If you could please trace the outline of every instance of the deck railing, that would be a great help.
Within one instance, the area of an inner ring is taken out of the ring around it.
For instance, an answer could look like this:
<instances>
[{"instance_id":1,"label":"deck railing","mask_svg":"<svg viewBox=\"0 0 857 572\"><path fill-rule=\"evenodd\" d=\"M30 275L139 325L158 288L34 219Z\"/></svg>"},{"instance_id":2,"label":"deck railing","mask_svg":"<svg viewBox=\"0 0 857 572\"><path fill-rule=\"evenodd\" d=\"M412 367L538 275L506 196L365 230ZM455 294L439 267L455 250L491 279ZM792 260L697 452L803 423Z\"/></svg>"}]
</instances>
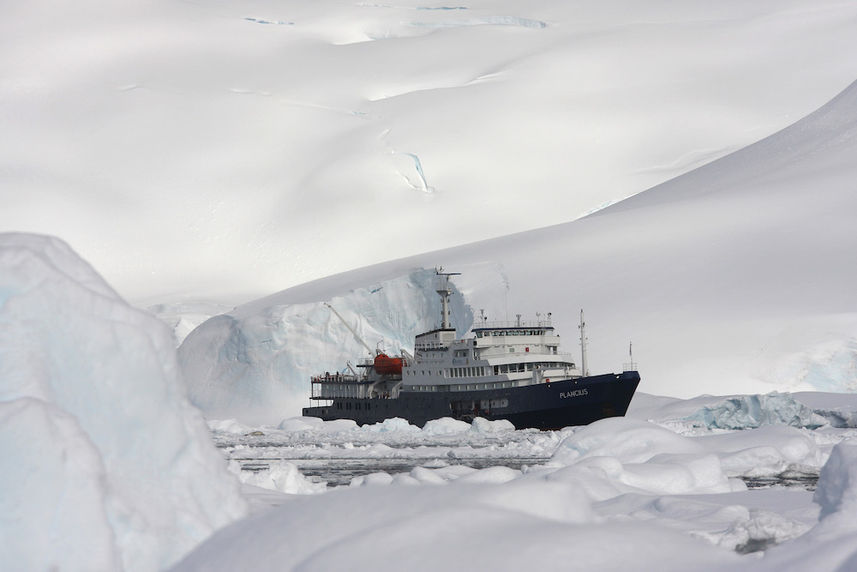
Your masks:
<instances>
[{"instance_id":1,"label":"deck railing","mask_svg":"<svg viewBox=\"0 0 857 572\"><path fill-rule=\"evenodd\" d=\"M552 327L552 318L543 318L535 320L516 320L480 321L477 317L472 324L471 329L504 329L527 328L541 328Z\"/></svg>"}]
</instances>

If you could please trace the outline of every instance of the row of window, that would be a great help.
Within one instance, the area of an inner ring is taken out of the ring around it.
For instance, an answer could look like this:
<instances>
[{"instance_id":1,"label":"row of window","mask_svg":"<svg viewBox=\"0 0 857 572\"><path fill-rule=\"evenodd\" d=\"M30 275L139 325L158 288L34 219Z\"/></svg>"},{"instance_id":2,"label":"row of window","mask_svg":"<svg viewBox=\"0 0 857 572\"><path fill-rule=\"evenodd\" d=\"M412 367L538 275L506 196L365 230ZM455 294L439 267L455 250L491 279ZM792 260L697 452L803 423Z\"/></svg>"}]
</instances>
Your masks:
<instances>
[{"instance_id":1,"label":"row of window","mask_svg":"<svg viewBox=\"0 0 857 572\"><path fill-rule=\"evenodd\" d=\"M424 385L406 386L410 391L426 392L451 391L468 391L494 389L510 388L528 384L530 380L525 380L522 382L509 381L489 383L467 384L439 385Z\"/></svg>"},{"instance_id":2,"label":"row of window","mask_svg":"<svg viewBox=\"0 0 857 572\"><path fill-rule=\"evenodd\" d=\"M500 330L484 331L480 330L475 332L477 338L493 336L538 336L545 335L546 330L519 330Z\"/></svg>"},{"instance_id":3,"label":"row of window","mask_svg":"<svg viewBox=\"0 0 857 572\"><path fill-rule=\"evenodd\" d=\"M335 408L341 410L352 410L352 404L354 410L371 410L371 402L367 400L368 401L362 402L347 402L344 404L340 402L335 403Z\"/></svg>"},{"instance_id":4,"label":"row of window","mask_svg":"<svg viewBox=\"0 0 857 572\"><path fill-rule=\"evenodd\" d=\"M456 378L479 377L490 375L498 375L512 373L530 372L536 369L561 368L569 367L573 368L574 364L559 362L524 362L493 366L493 372L491 367L484 366L462 367L456 367L434 371L430 370L420 370L419 372L422 376L441 375L447 378ZM407 374L412 376L417 375L417 371L408 371Z\"/></svg>"},{"instance_id":5,"label":"row of window","mask_svg":"<svg viewBox=\"0 0 857 572\"><path fill-rule=\"evenodd\" d=\"M488 368L481 366L474 367L456 367L445 370L445 377L454 378L483 376L487 375L486 371Z\"/></svg>"}]
</instances>

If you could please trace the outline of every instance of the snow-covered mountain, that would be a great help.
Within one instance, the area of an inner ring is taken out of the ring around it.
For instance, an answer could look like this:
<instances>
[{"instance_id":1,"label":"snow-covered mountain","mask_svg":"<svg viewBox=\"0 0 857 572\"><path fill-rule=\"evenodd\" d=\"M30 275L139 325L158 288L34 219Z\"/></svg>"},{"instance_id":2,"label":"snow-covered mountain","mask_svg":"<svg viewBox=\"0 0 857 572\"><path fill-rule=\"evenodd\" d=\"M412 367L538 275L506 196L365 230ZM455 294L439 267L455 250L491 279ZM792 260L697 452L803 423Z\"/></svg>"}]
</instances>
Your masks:
<instances>
[{"instance_id":1,"label":"snow-covered mountain","mask_svg":"<svg viewBox=\"0 0 857 572\"><path fill-rule=\"evenodd\" d=\"M466 302L496 317L552 312L567 345L575 342L577 309L587 308L592 371L616 371L625 360L632 339L643 378L642 391L677 396L798 390L853 391L857 388L857 323L852 286L857 280L857 267L848 262L857 248L854 215L857 210L857 86L855 82L821 109L764 140L583 219L563 224L400 260L313 282L241 307L234 312L246 324L268 323L268 330L290 330L288 319L269 321L272 310L282 317L290 303L320 308L322 302L340 295L336 305L358 308L362 290L415 268L441 264L464 273L462 284ZM211 368L228 369L243 361L254 362L246 348L240 355L225 350L237 340L260 339L251 326L234 329L230 338L212 338L210 333L220 322L208 322L187 339L179 352L189 381L208 390L227 381L207 374ZM326 370L344 365L331 348L348 349L349 332L305 337L306 345L277 343L263 352L283 363L283 352L305 365L304 369L266 367L267 384L307 392L305 369ZM389 308L379 299L374 311L411 314L433 293L429 287L411 297L398 297L399 308ZM263 400L271 416L299 413L291 402ZM233 374L227 383L239 396L251 393L253 384L242 385L241 374ZM394 337L402 343L416 332L411 322Z\"/></svg>"},{"instance_id":2,"label":"snow-covered mountain","mask_svg":"<svg viewBox=\"0 0 857 572\"><path fill-rule=\"evenodd\" d=\"M467 3L226 0L204 2L87 0L70 4L38 0L5 6L0 23L0 228L62 236L130 300L149 303L207 299L233 304L323 276L413 254L563 222L643 190L776 131L824 103L857 76L857 5L836 0L688 1L539 1L479 0Z\"/></svg>"}]
</instances>

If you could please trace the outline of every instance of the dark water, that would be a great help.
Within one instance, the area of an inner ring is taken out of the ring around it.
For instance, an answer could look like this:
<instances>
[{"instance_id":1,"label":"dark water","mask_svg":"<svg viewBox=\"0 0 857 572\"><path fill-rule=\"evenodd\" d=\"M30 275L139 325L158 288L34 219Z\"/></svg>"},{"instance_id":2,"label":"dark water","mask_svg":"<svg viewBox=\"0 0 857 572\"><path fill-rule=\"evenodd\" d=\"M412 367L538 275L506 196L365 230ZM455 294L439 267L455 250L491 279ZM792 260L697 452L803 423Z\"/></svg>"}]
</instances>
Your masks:
<instances>
[{"instance_id":1,"label":"dark water","mask_svg":"<svg viewBox=\"0 0 857 572\"><path fill-rule=\"evenodd\" d=\"M436 468L454 465L461 465L476 469L482 469L494 466L503 466L518 470L526 466L533 467L547 462L548 458L538 457L506 457L492 458L488 457L457 459L452 464L449 458L367 458L301 459L280 458L276 459L243 459L232 457L240 462L242 470L254 472L268 469L270 462L287 461L296 465L302 474L313 482L326 482L329 487L348 485L354 477L363 476L378 472L384 472L392 475L409 472L418 467ZM797 487L812 491L817 487L818 475L798 473L785 473L777 476L761 477L740 477L749 489L759 489L779 486L788 487Z\"/></svg>"},{"instance_id":2,"label":"dark water","mask_svg":"<svg viewBox=\"0 0 857 572\"><path fill-rule=\"evenodd\" d=\"M546 462L546 458L538 457L520 458L480 458L456 459L455 463L450 463L448 458L419 458L347 458L325 459L237 459L243 471L260 471L268 469L269 461L287 461L296 465L302 474L313 482L326 482L329 487L348 485L354 477L367 475L378 472L384 472L392 475L409 472L417 467L437 468L453 465L461 465L476 469L482 469L494 466L503 466L518 470L525 466L534 466Z\"/></svg>"},{"instance_id":3,"label":"dark water","mask_svg":"<svg viewBox=\"0 0 857 572\"><path fill-rule=\"evenodd\" d=\"M797 487L810 491L815 491L819 476L816 474L799 474L789 473L768 477L740 477L749 489L771 488L776 486Z\"/></svg>"}]
</instances>

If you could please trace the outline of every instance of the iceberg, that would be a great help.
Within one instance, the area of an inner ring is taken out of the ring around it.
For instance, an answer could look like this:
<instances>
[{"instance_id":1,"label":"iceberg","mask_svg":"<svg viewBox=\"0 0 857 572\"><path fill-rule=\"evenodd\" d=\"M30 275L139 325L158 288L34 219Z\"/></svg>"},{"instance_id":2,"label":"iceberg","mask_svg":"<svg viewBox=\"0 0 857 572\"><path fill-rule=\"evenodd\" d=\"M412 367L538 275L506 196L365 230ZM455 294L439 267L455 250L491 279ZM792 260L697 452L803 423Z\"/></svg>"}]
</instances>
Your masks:
<instances>
[{"instance_id":1,"label":"iceberg","mask_svg":"<svg viewBox=\"0 0 857 572\"><path fill-rule=\"evenodd\" d=\"M718 403L703 407L684 419L710 429L731 429L729 430L756 428L765 425L786 425L814 429L829 423L826 419L790 395L778 393L771 393L766 395L740 395L727 398Z\"/></svg>"},{"instance_id":2,"label":"iceberg","mask_svg":"<svg viewBox=\"0 0 857 572\"><path fill-rule=\"evenodd\" d=\"M86 263L59 239L25 234L0 234L0 457L5 461L0 477L0 561L11 568L41 570L154 570L167 568L214 531L244 515L247 509L236 479L226 471L226 463L214 447L202 415L190 404L177 366L172 334L157 318L128 304Z\"/></svg>"}]
</instances>

